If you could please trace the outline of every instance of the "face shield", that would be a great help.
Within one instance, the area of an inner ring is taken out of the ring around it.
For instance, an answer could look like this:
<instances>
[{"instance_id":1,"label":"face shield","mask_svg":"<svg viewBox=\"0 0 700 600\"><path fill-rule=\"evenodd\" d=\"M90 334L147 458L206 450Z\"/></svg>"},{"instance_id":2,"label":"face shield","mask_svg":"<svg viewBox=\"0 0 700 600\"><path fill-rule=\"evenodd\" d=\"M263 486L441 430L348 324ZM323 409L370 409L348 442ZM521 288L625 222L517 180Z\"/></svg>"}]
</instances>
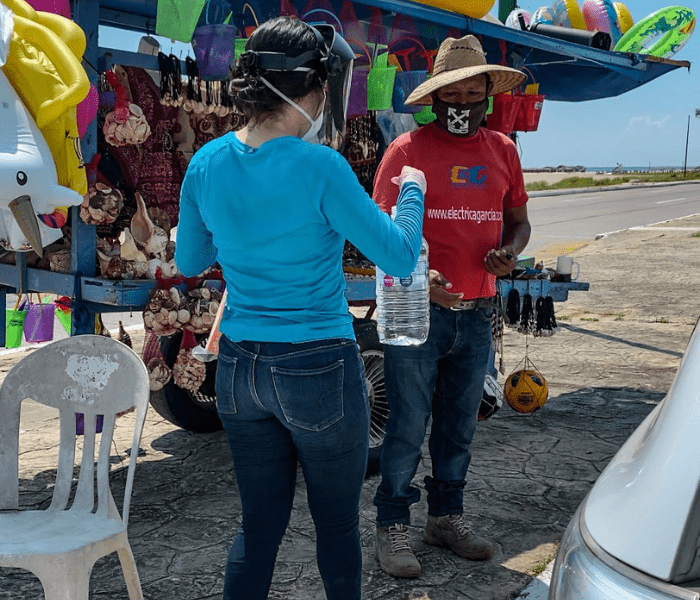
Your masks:
<instances>
[{"instance_id":1,"label":"face shield","mask_svg":"<svg viewBox=\"0 0 700 600\"><path fill-rule=\"evenodd\" d=\"M347 109L348 105L353 62L355 54L345 40L336 31L332 25L324 24L309 24L317 39L317 48L303 53L296 57L289 57L284 53L259 51L245 51L239 59L247 66L256 66L261 69L273 71L308 71L311 63L322 63L318 74L326 84L327 90L324 108L325 122L319 136L324 143L328 143L335 138L336 132L344 135Z\"/></svg>"},{"instance_id":2,"label":"face shield","mask_svg":"<svg viewBox=\"0 0 700 600\"><path fill-rule=\"evenodd\" d=\"M324 24L311 25L317 33L317 39L319 39L319 46L324 48L325 58L321 58L325 66L328 86L327 102L331 117L332 125L340 134L344 134L346 117L349 97L353 63L355 54L343 37L338 34L332 25Z\"/></svg>"}]
</instances>

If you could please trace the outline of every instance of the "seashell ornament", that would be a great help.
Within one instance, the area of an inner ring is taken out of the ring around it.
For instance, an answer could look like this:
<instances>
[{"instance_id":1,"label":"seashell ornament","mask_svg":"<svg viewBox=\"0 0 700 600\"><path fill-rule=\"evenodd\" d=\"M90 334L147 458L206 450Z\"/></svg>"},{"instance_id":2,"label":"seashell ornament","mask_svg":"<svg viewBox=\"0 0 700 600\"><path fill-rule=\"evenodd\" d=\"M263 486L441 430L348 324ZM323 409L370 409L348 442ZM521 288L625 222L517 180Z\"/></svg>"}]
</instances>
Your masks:
<instances>
[{"instance_id":1,"label":"seashell ornament","mask_svg":"<svg viewBox=\"0 0 700 600\"><path fill-rule=\"evenodd\" d=\"M124 201L123 196L119 190L110 187L99 182L91 186L84 198L80 208L80 217L85 223L93 225L104 225L112 223L117 219L123 207Z\"/></svg>"},{"instance_id":2,"label":"seashell ornament","mask_svg":"<svg viewBox=\"0 0 700 600\"><path fill-rule=\"evenodd\" d=\"M103 130L106 142L114 146L140 145L151 135L150 127L140 107L129 102L124 87L118 81L114 71L106 71L105 76L117 94L117 104L115 109L106 115Z\"/></svg>"}]
</instances>

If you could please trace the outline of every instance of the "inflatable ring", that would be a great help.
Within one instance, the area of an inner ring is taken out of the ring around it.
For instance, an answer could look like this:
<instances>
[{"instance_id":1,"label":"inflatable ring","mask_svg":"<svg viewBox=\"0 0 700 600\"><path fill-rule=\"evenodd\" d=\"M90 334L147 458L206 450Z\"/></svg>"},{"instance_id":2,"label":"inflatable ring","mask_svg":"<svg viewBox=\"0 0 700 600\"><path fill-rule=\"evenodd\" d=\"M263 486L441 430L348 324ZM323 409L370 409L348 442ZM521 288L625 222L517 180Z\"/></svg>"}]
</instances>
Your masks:
<instances>
[{"instance_id":1,"label":"inflatable ring","mask_svg":"<svg viewBox=\"0 0 700 600\"><path fill-rule=\"evenodd\" d=\"M641 20L627 31L613 49L618 52L647 54L663 58L670 58L686 43L694 31L695 23L695 14L690 8L679 6L671 6L655 12Z\"/></svg>"},{"instance_id":2,"label":"inflatable ring","mask_svg":"<svg viewBox=\"0 0 700 600\"><path fill-rule=\"evenodd\" d=\"M635 24L630 13L627 7L623 3L619 2L614 2L614 6L618 19L620 26L621 31L623 35Z\"/></svg>"},{"instance_id":3,"label":"inflatable ring","mask_svg":"<svg viewBox=\"0 0 700 600\"><path fill-rule=\"evenodd\" d=\"M586 25L586 29L590 31L601 31L609 33L611 35L613 47L621 39L622 33L615 8L612 0L585 0L582 7L582 12Z\"/></svg>"},{"instance_id":4,"label":"inflatable ring","mask_svg":"<svg viewBox=\"0 0 700 600\"><path fill-rule=\"evenodd\" d=\"M471 0L467 3L462 0L418 0L420 3L465 15L472 18L479 19L483 18L494 6L496 0Z\"/></svg>"},{"instance_id":5,"label":"inflatable ring","mask_svg":"<svg viewBox=\"0 0 700 600\"><path fill-rule=\"evenodd\" d=\"M535 11L532 16L531 21L531 25L536 25L534 24L541 23L547 25L553 25L553 19L551 11L548 6L542 6Z\"/></svg>"},{"instance_id":6,"label":"inflatable ring","mask_svg":"<svg viewBox=\"0 0 700 600\"><path fill-rule=\"evenodd\" d=\"M520 21L518 16L522 15L527 30L531 22L532 16L528 11L520 8L516 8L510 12L505 21L505 26L510 28L521 29Z\"/></svg>"},{"instance_id":7,"label":"inflatable ring","mask_svg":"<svg viewBox=\"0 0 700 600\"><path fill-rule=\"evenodd\" d=\"M554 0L552 7L553 24L559 26L573 28L582 30L586 30L586 23L577 0Z\"/></svg>"}]
</instances>

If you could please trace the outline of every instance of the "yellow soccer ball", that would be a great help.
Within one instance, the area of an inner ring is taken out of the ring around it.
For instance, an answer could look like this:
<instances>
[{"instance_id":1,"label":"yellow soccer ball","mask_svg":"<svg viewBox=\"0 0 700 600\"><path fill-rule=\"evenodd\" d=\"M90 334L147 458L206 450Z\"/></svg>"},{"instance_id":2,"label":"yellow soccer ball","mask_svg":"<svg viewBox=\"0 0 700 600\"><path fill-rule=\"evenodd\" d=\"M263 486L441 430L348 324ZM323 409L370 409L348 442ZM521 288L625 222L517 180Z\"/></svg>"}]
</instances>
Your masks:
<instances>
[{"instance_id":1,"label":"yellow soccer ball","mask_svg":"<svg viewBox=\"0 0 700 600\"><path fill-rule=\"evenodd\" d=\"M507 377L504 387L504 395L507 402L515 411L522 413L531 413L542 407L546 403L548 396L548 387L545 379L538 371L526 369L516 371Z\"/></svg>"}]
</instances>

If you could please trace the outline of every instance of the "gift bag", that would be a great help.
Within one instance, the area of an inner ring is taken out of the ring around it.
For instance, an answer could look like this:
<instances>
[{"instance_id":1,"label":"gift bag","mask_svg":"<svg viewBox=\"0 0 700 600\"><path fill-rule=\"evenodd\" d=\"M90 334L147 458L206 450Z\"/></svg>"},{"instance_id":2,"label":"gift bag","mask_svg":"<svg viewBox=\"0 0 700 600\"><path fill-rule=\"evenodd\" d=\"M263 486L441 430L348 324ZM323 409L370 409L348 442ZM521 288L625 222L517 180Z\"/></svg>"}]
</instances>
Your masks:
<instances>
[{"instance_id":1,"label":"gift bag","mask_svg":"<svg viewBox=\"0 0 700 600\"><path fill-rule=\"evenodd\" d=\"M56 299L55 304L56 305L55 312L56 316L68 335L71 336L71 298L63 296Z\"/></svg>"},{"instance_id":2,"label":"gift bag","mask_svg":"<svg viewBox=\"0 0 700 600\"><path fill-rule=\"evenodd\" d=\"M40 296L38 296L39 303L29 302L27 307L26 316L23 328L25 339L28 343L35 343L53 341L53 333L55 306L54 302L42 302Z\"/></svg>"},{"instance_id":3,"label":"gift bag","mask_svg":"<svg viewBox=\"0 0 700 600\"><path fill-rule=\"evenodd\" d=\"M26 298L23 300L20 294L13 310L6 309L6 320L5 347L10 348L16 348L21 346L26 316Z\"/></svg>"}]
</instances>

